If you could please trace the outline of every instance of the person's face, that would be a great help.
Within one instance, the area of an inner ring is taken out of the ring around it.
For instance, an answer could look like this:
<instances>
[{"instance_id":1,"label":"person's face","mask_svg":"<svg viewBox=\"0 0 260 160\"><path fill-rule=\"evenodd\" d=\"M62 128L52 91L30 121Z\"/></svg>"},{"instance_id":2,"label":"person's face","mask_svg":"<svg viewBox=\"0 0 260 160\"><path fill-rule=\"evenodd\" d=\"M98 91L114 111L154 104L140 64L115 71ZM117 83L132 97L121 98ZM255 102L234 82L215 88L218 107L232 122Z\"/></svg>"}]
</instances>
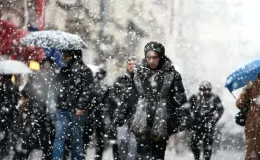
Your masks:
<instances>
[{"instance_id":1,"label":"person's face","mask_svg":"<svg viewBox=\"0 0 260 160\"><path fill-rule=\"evenodd\" d=\"M156 69L158 67L159 63L159 57L157 53L155 51L151 50L150 52L149 50L146 54L146 60L148 64L148 66L152 69Z\"/></svg>"},{"instance_id":2,"label":"person's face","mask_svg":"<svg viewBox=\"0 0 260 160\"><path fill-rule=\"evenodd\" d=\"M43 65L43 69L47 70L51 69L51 63L48 61L46 61Z\"/></svg>"},{"instance_id":3,"label":"person's face","mask_svg":"<svg viewBox=\"0 0 260 160\"><path fill-rule=\"evenodd\" d=\"M208 95L210 92L210 90L206 89L200 89L200 94L203 95Z\"/></svg>"},{"instance_id":4,"label":"person's face","mask_svg":"<svg viewBox=\"0 0 260 160\"><path fill-rule=\"evenodd\" d=\"M69 53L63 52L65 53L62 53L63 58L66 64L68 64L70 62L71 58Z\"/></svg>"},{"instance_id":5,"label":"person's face","mask_svg":"<svg viewBox=\"0 0 260 160\"><path fill-rule=\"evenodd\" d=\"M127 62L127 71L130 73L132 73L134 69L134 67L136 62L133 60L131 60Z\"/></svg>"}]
</instances>

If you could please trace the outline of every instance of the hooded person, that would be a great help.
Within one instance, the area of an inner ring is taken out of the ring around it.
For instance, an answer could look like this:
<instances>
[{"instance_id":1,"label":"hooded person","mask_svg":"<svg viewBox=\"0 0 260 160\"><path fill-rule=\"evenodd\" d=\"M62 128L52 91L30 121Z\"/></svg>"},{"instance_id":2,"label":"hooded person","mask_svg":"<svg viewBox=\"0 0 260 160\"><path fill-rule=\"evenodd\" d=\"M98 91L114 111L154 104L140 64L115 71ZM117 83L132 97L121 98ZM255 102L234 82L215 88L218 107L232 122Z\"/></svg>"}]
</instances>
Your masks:
<instances>
[{"instance_id":1,"label":"hooded person","mask_svg":"<svg viewBox=\"0 0 260 160\"><path fill-rule=\"evenodd\" d=\"M165 47L160 43L152 41L146 44L144 49L145 57L143 64L136 67L134 71L133 83L132 90L138 94L135 102L130 102L127 100L132 99L129 95L125 95L126 102L133 104L131 105L122 105L117 111L116 116L118 116L117 120L127 117L126 121L129 123L130 131L134 133L136 137L137 147L137 152L136 159L164 159L164 156L168 139L170 135L184 130L190 117L190 113L181 106L187 101L184 87L183 87L181 75L176 71L171 61L165 54Z\"/></svg>"},{"instance_id":2,"label":"hooded person","mask_svg":"<svg viewBox=\"0 0 260 160\"><path fill-rule=\"evenodd\" d=\"M63 56L65 63L66 61L67 66L61 68L59 72L54 79L52 84L54 87L54 93L56 101L56 109L57 107L55 118L56 118L55 125L55 138L53 146L52 160L59 160L63 157L64 153L65 141L68 129L70 127L71 134L72 148L72 153L71 155L73 160L75 159L80 160L84 158L84 149L83 134L87 116L87 108L90 103L91 99L90 100L91 86L93 81L93 77L92 72L88 66L84 64L82 58L82 54L81 50L63 50Z\"/></svg>"},{"instance_id":3,"label":"hooded person","mask_svg":"<svg viewBox=\"0 0 260 160\"><path fill-rule=\"evenodd\" d=\"M195 160L199 160L200 158L200 153L203 148L204 154L204 159L206 160L210 160L212 152L213 141L216 124L219 120L223 114L224 110L224 109L219 96L213 93L212 92L212 86L210 82L208 81L202 81L199 86L199 93L195 94L192 95L189 100L189 105L188 105L193 116L193 120L192 133L190 146L195 158ZM203 147L201 147L201 143L199 142L203 142Z\"/></svg>"}]
</instances>

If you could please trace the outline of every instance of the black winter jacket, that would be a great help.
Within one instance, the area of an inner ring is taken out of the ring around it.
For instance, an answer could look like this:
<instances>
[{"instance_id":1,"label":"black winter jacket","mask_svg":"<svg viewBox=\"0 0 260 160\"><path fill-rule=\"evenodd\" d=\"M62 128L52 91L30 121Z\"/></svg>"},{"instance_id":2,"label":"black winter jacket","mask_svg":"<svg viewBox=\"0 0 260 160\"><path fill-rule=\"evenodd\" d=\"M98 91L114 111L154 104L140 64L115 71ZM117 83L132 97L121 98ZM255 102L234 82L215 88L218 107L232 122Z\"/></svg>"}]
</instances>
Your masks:
<instances>
[{"instance_id":1,"label":"black winter jacket","mask_svg":"<svg viewBox=\"0 0 260 160\"><path fill-rule=\"evenodd\" d=\"M146 111L147 113L147 127L152 128L156 112L156 107L155 103L158 103L162 98L166 100L167 111L166 116L168 133L169 135L180 131L179 127L184 123L185 117L190 116L190 112L182 108L182 105L188 101L185 94L185 90L183 86L181 75L176 71L169 59L164 64L159 70L155 71L150 70L145 63L141 66L137 66L134 76L139 76L141 80L141 84L137 85L133 83L128 83L132 85L131 86L129 92L125 92L124 97L124 104L120 106L116 113L119 118L115 119L118 121L123 117L127 117L127 121L131 124L132 119L132 115L136 112L136 106L138 99L138 97L143 96L148 100L149 106ZM170 83L170 88L167 93L163 94L167 96L162 97L161 90L165 83ZM173 79L166 79L165 75L169 73L173 75ZM141 86L144 91L144 95L140 95L139 91ZM132 92L134 94L128 94ZM137 98L133 98L134 95Z\"/></svg>"},{"instance_id":2,"label":"black winter jacket","mask_svg":"<svg viewBox=\"0 0 260 160\"><path fill-rule=\"evenodd\" d=\"M56 96L57 109L62 109L74 111L76 108L86 110L91 100L90 95L91 91L91 87L93 80L93 76L92 72L89 67L82 62L84 61L79 60L74 63L71 67L65 67L61 68L60 73L58 73L54 79L52 84L54 89L54 93Z\"/></svg>"},{"instance_id":3,"label":"black winter jacket","mask_svg":"<svg viewBox=\"0 0 260 160\"><path fill-rule=\"evenodd\" d=\"M190 110L193 116L193 127L196 131L196 129L201 129L211 127L209 128L214 127L223 114L224 110L224 108L221 102L220 97L212 93L209 93L211 94L207 96L203 96L198 93L191 96L189 100L190 108Z\"/></svg>"}]
</instances>

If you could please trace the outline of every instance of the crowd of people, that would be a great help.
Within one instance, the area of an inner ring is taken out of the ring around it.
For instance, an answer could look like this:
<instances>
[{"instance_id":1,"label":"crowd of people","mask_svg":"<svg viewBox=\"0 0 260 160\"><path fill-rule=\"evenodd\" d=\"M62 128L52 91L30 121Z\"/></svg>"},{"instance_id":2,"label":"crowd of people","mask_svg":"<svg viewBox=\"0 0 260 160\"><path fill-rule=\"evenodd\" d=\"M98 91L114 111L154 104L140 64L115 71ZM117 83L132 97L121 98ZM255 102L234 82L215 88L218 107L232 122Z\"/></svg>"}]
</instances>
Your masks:
<instances>
[{"instance_id":1,"label":"crowd of people","mask_svg":"<svg viewBox=\"0 0 260 160\"><path fill-rule=\"evenodd\" d=\"M11 81L12 75L1 75L0 92L1 96L0 125L0 159L10 155L10 151L13 151L13 160L26 160L33 149L39 149L43 151L42 159L53 160L69 159L71 154L71 160L83 160L86 156L86 150L94 134L96 138L95 159L101 160L108 138L111 142L114 160L163 160L169 136L186 130L191 132L190 147L194 155L195 160L199 160L201 151L204 151L204 160L210 160L212 151L213 139L216 125L224 111L220 97L212 92L212 86L210 82L204 80L199 86L199 93L193 95L187 100L181 74L175 69L171 60L166 56L164 47L161 43L152 41L146 44L144 48L144 60L139 64L135 58L129 57L126 63L127 67L125 73L118 77L111 87L106 83L107 73L105 69L101 68L94 74L90 68L83 63L81 50L62 50L63 58L67 65L63 67L56 73L52 68L54 64L51 58L47 57L40 64L41 70L30 75L27 83L21 91ZM243 105L260 90L254 89L251 93L246 89L237 103L238 107ZM247 157L252 157L252 151L260 151L255 148L258 140L247 138L251 152L248 152ZM52 95L56 105L54 115L48 108L50 95ZM255 119L251 119L246 125L253 127ZM250 160L259 158L260 153L256 152ZM253 116L257 116L253 110L248 113ZM254 136L248 130L247 137ZM253 108L258 111L257 107Z\"/></svg>"}]
</instances>

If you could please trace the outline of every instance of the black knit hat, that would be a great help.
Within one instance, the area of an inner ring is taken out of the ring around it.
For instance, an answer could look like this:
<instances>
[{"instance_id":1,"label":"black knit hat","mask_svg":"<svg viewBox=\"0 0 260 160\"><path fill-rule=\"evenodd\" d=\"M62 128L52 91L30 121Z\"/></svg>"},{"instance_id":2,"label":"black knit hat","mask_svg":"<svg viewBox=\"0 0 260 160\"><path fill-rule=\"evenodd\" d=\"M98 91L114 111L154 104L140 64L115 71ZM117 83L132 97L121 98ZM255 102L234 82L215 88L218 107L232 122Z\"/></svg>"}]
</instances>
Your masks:
<instances>
[{"instance_id":1,"label":"black knit hat","mask_svg":"<svg viewBox=\"0 0 260 160\"><path fill-rule=\"evenodd\" d=\"M152 42L148 42L145 46L144 49L145 57L147 52L152 50L156 52L158 55L160 59L164 57L165 57L165 50L164 46L160 43L155 41L150 41Z\"/></svg>"}]
</instances>

